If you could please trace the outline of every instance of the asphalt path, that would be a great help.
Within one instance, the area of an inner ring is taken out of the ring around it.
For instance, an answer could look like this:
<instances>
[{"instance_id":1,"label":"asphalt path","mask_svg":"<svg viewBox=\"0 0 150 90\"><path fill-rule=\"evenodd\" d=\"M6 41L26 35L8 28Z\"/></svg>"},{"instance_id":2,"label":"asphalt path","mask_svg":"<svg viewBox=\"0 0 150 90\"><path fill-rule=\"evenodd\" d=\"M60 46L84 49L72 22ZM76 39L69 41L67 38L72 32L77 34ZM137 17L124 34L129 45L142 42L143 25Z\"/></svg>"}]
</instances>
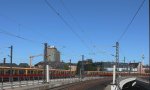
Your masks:
<instances>
[{"instance_id":1,"label":"asphalt path","mask_svg":"<svg viewBox=\"0 0 150 90\"><path fill-rule=\"evenodd\" d=\"M111 78L110 80L107 80L101 81L92 87L91 87L85 90L103 90L112 82Z\"/></svg>"}]
</instances>

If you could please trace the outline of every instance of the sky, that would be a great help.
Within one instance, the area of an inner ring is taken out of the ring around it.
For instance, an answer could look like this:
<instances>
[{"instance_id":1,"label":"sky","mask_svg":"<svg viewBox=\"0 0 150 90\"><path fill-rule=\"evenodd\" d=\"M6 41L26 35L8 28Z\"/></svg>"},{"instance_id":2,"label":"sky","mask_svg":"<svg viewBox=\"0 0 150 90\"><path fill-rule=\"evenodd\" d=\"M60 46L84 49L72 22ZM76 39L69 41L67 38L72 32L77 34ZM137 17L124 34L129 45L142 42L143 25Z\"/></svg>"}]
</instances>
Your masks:
<instances>
[{"instance_id":1,"label":"sky","mask_svg":"<svg viewBox=\"0 0 150 90\"><path fill-rule=\"evenodd\" d=\"M41 54L44 52L44 47L43 43L48 43L48 44L56 47L61 53L61 60L68 63L70 58L76 64L81 59L81 55L85 55L85 59L93 59L94 62L107 61L115 61L114 53L115 55L115 48L113 47L129 23L142 2L142 0L47 0L51 5L57 12L58 14L55 13L52 8L50 8L44 0L0 0L0 62L3 62L3 57L7 58L6 62L10 62L9 53L10 55L10 46L13 45L13 62L18 64L23 62L24 63L29 63L29 56ZM120 46L119 47L120 62L122 62L124 57L126 57L126 62L131 62L135 61L138 62L142 60L141 58L144 53L145 58L144 60L144 64L148 64L149 54L149 44L148 46L149 41L148 37L149 37L148 8L148 0L146 0L133 22L126 33L119 42ZM43 60L43 57L37 57L33 59L33 64ZM26 40L14 37L9 34L8 33L25 38ZM59 16L60 15L64 19L62 20ZM68 24L66 25L63 20ZM6 33L2 32L8 32Z\"/></svg>"}]
</instances>

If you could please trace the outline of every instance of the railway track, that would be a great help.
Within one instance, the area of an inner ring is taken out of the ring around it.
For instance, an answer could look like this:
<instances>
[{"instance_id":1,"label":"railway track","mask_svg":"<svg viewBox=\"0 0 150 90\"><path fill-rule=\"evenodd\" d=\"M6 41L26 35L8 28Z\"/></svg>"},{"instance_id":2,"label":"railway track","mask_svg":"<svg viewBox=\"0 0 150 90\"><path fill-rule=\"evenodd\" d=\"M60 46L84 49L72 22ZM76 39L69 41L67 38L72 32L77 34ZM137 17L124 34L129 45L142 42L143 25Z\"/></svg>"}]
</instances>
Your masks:
<instances>
[{"instance_id":1,"label":"railway track","mask_svg":"<svg viewBox=\"0 0 150 90\"><path fill-rule=\"evenodd\" d=\"M68 84L61 86L50 88L47 90L96 90L100 88L102 87L104 88L100 90L103 90L107 85L108 84L112 81L112 78L102 78L100 79L92 80L82 81L74 83ZM99 86L100 84L100 87Z\"/></svg>"}]
</instances>

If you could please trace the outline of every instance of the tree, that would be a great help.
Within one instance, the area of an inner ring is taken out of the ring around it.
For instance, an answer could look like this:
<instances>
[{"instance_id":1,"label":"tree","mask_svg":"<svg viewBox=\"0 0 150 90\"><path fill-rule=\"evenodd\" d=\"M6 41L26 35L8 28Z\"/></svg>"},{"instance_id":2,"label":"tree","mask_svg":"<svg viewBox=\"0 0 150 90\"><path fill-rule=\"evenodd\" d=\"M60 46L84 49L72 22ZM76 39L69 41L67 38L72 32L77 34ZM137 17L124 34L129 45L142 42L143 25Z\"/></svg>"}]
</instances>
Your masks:
<instances>
[{"instance_id":1,"label":"tree","mask_svg":"<svg viewBox=\"0 0 150 90\"><path fill-rule=\"evenodd\" d=\"M80 74L81 64L82 64L81 61L78 61L77 66L76 74L80 75L78 74Z\"/></svg>"},{"instance_id":2,"label":"tree","mask_svg":"<svg viewBox=\"0 0 150 90\"><path fill-rule=\"evenodd\" d=\"M145 69L145 73L150 73L150 70L149 69Z\"/></svg>"},{"instance_id":3,"label":"tree","mask_svg":"<svg viewBox=\"0 0 150 90\"><path fill-rule=\"evenodd\" d=\"M68 64L64 64L64 68L65 70L69 70L69 65Z\"/></svg>"},{"instance_id":4,"label":"tree","mask_svg":"<svg viewBox=\"0 0 150 90\"><path fill-rule=\"evenodd\" d=\"M90 59L87 60L83 62L84 64L84 71L96 71L97 70L97 66L91 61L93 60L88 60ZM77 65L77 69L76 74L80 75L78 74L80 74L80 70L82 65L82 61L78 61Z\"/></svg>"}]
</instances>

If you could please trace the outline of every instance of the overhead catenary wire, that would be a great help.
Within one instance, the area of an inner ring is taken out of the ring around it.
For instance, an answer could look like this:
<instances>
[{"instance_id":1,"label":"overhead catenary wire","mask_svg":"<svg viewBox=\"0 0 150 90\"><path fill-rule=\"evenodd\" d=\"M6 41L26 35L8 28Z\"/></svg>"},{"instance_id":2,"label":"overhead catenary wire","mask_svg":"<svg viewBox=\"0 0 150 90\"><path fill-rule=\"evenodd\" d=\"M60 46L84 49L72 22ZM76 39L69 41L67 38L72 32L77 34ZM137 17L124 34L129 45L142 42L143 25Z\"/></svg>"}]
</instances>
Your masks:
<instances>
[{"instance_id":1,"label":"overhead catenary wire","mask_svg":"<svg viewBox=\"0 0 150 90\"><path fill-rule=\"evenodd\" d=\"M135 18L139 12L143 5L145 1L146 0L143 0L138 9L135 13L131 20L128 24L125 29L121 35L118 40L119 43L120 41L127 32L129 29L129 28L133 22Z\"/></svg>"},{"instance_id":2,"label":"overhead catenary wire","mask_svg":"<svg viewBox=\"0 0 150 90\"><path fill-rule=\"evenodd\" d=\"M63 0L60 0L61 3L63 7L68 13L70 15L72 19L76 24L80 30L81 32L85 32L85 30L83 30L83 29L76 19L68 8L65 4Z\"/></svg>"},{"instance_id":3,"label":"overhead catenary wire","mask_svg":"<svg viewBox=\"0 0 150 90\"><path fill-rule=\"evenodd\" d=\"M58 16L69 29L82 43L86 48L91 49L89 47L85 42L80 36L72 27L63 17L58 11L57 13L57 10L47 1L49 0L44 0L46 4L47 4L49 8L51 8L54 13Z\"/></svg>"},{"instance_id":4,"label":"overhead catenary wire","mask_svg":"<svg viewBox=\"0 0 150 90\"><path fill-rule=\"evenodd\" d=\"M18 26L18 37L20 35L21 29L20 30L21 24L19 23L15 20L1 13L0 12L0 16L14 23Z\"/></svg>"},{"instance_id":5,"label":"overhead catenary wire","mask_svg":"<svg viewBox=\"0 0 150 90\"><path fill-rule=\"evenodd\" d=\"M133 16L130 21L127 25L123 32L121 34L117 41L118 42L120 42L125 35L129 29L131 25L135 19L135 18L138 14L141 8L143 7L145 0L143 0L139 6L137 10Z\"/></svg>"},{"instance_id":6,"label":"overhead catenary wire","mask_svg":"<svg viewBox=\"0 0 150 90\"><path fill-rule=\"evenodd\" d=\"M80 24L76 19L69 9L65 4L63 0L60 0L61 3L63 7L68 13L71 17L72 19L76 24L80 31L86 35L88 38L89 36L88 40L92 43L90 43L92 47L93 46L95 48L94 46L96 46L96 48L99 52L100 53L109 55L111 55L107 53L109 52L103 51L98 48L97 47L94 43L93 45L93 42L90 38L90 37L81 26ZM94 51L94 53L95 53L95 52ZM89 52L89 54L90 54L90 53Z\"/></svg>"},{"instance_id":7,"label":"overhead catenary wire","mask_svg":"<svg viewBox=\"0 0 150 90\"><path fill-rule=\"evenodd\" d=\"M25 38L19 35L14 34L0 28L0 33L3 34L14 37L20 39L30 42L34 43L43 44L43 43L33 40Z\"/></svg>"},{"instance_id":8,"label":"overhead catenary wire","mask_svg":"<svg viewBox=\"0 0 150 90\"><path fill-rule=\"evenodd\" d=\"M16 20L5 15L1 13L0 12L0 16L1 16L6 19L16 24L18 28L18 33L16 34L15 35L16 36L19 38L21 38L21 36L22 28L24 28L28 29L29 28ZM34 33L36 33L43 37L48 38L47 36L37 31ZM35 42L39 42L37 41L29 40L31 43L31 41ZM4 32L0 32L1 33L6 34ZM54 43L56 43L55 40ZM29 29L31 29L30 27ZM7 30L7 32L8 32L8 31ZM7 33L7 35L8 35L8 34ZM9 36L10 36L10 35L9 34ZM11 36L12 36L12 35L11 34ZM23 39L23 36L22 38ZM13 35L13 36L14 36L14 35Z\"/></svg>"}]
</instances>

